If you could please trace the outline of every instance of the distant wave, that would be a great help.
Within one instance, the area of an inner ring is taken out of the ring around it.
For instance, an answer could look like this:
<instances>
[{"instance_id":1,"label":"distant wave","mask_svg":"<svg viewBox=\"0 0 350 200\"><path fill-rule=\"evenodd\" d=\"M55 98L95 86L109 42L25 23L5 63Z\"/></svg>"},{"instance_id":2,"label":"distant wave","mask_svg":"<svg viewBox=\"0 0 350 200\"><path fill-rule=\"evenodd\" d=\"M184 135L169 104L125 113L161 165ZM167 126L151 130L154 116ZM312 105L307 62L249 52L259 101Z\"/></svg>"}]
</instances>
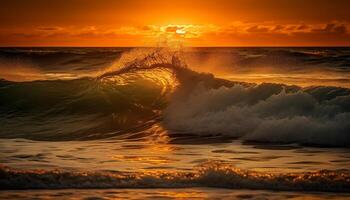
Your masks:
<instances>
[{"instance_id":1,"label":"distant wave","mask_svg":"<svg viewBox=\"0 0 350 200\"><path fill-rule=\"evenodd\" d=\"M188 68L186 61L179 52L159 48L134 51L123 54L117 63L94 77L71 80L63 80L19 82L0 81L0 97L0 138L24 138L38 140L80 140L109 138L121 134L125 131L141 131L136 127L147 127L153 123L161 123L169 132L171 138L185 133L199 136L218 135L225 137L233 137L248 141L275 143L295 143L306 145L339 146L350 147L350 89L335 87L310 87L304 88L279 84L264 83L259 85L240 82L234 82L223 79L219 79L208 73L199 73Z\"/></svg>"},{"instance_id":2,"label":"distant wave","mask_svg":"<svg viewBox=\"0 0 350 200\"><path fill-rule=\"evenodd\" d=\"M106 171L95 172L89 171L84 171L38 170L20 170L4 167L0 167L0 189L62 189L77 188L81 189L92 188L170 188L193 187L210 187L240 189L259 189L270 190L293 191L309 191L332 192L350 192L350 174L349 170L340 170L334 171L324 170L315 172L293 173L285 173L277 174L242 170L223 163L206 163L191 172L168 172L164 171L142 172L128 172Z\"/></svg>"}]
</instances>

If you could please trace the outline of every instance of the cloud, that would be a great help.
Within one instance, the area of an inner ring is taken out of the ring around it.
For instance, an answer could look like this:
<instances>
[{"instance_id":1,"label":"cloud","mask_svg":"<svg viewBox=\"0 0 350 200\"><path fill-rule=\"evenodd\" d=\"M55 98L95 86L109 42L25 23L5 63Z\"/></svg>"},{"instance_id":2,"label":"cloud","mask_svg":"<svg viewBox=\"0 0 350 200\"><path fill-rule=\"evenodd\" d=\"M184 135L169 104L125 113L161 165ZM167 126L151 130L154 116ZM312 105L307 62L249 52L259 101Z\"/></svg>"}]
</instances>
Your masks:
<instances>
[{"instance_id":1,"label":"cloud","mask_svg":"<svg viewBox=\"0 0 350 200\"><path fill-rule=\"evenodd\" d=\"M261 33L268 32L270 29L266 27L262 27L258 25L254 25L256 26L248 27L250 28L246 29L247 32L256 33Z\"/></svg>"},{"instance_id":2,"label":"cloud","mask_svg":"<svg viewBox=\"0 0 350 200\"><path fill-rule=\"evenodd\" d=\"M265 33L272 34L277 33L281 33L289 35L295 33L329 33L348 34L349 27L350 25L346 23L338 23L338 22L322 24L283 24L278 24L273 22L259 23L252 23L235 22L231 26L225 27L221 27L220 32L232 33L241 34L250 34Z\"/></svg>"},{"instance_id":3,"label":"cloud","mask_svg":"<svg viewBox=\"0 0 350 200\"><path fill-rule=\"evenodd\" d=\"M305 30L309 28L309 26L302 24L304 25L299 25L297 28L297 30Z\"/></svg>"},{"instance_id":4,"label":"cloud","mask_svg":"<svg viewBox=\"0 0 350 200\"><path fill-rule=\"evenodd\" d=\"M238 45L242 46L247 45L319 45L350 45L349 24L344 22L314 23L291 23L283 24L272 22L267 22L259 23L237 21L227 25L203 24L180 24L158 25L130 26L113 27L79 26L68 26L64 27L56 26L40 26L29 30L27 29L3 30L0 34L0 44L3 45L21 43L35 44L44 42L48 44L62 42L75 44L81 41L87 44L92 41L97 45L110 44L114 46L118 46L120 41L124 44L133 40L132 44L144 45L146 43L152 46L161 39L168 40L180 40L186 44L190 45L199 46L223 45L227 46Z\"/></svg>"},{"instance_id":5,"label":"cloud","mask_svg":"<svg viewBox=\"0 0 350 200\"><path fill-rule=\"evenodd\" d=\"M42 31L58 31L64 29L61 27L57 27L53 26L55 27L38 27L37 30Z\"/></svg>"},{"instance_id":6,"label":"cloud","mask_svg":"<svg viewBox=\"0 0 350 200\"><path fill-rule=\"evenodd\" d=\"M345 34L347 33L347 29L346 25L342 24L338 25L339 24L329 23L331 24L326 24L324 28L318 29L320 28L316 29L318 28L314 29L312 29L312 32L325 33L332 33Z\"/></svg>"},{"instance_id":7,"label":"cloud","mask_svg":"<svg viewBox=\"0 0 350 200\"><path fill-rule=\"evenodd\" d=\"M168 26L170 27L166 27L166 32L173 32L173 33L177 31L178 29L182 29L182 27L172 26Z\"/></svg>"},{"instance_id":8,"label":"cloud","mask_svg":"<svg viewBox=\"0 0 350 200\"><path fill-rule=\"evenodd\" d=\"M276 31L281 31L285 29L285 26L281 25L277 25L271 30Z\"/></svg>"}]
</instances>

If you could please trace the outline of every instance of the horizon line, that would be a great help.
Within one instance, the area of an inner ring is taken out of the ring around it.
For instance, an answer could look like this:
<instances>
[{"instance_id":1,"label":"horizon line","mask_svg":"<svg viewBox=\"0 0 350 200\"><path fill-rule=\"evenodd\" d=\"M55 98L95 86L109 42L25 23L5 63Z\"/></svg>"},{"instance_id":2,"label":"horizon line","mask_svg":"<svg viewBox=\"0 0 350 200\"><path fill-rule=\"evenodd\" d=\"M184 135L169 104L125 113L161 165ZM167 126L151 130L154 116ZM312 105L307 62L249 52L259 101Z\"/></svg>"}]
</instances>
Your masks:
<instances>
[{"instance_id":1,"label":"horizon line","mask_svg":"<svg viewBox=\"0 0 350 200\"><path fill-rule=\"evenodd\" d=\"M350 44L349 46L333 45L335 46L328 45L312 46L304 45L306 46L291 46L285 45L287 46L258 46L260 45L254 46L249 45L247 46L185 46L182 48L350 48ZM167 47L165 46L0 46L0 48L150 48L163 47Z\"/></svg>"}]
</instances>

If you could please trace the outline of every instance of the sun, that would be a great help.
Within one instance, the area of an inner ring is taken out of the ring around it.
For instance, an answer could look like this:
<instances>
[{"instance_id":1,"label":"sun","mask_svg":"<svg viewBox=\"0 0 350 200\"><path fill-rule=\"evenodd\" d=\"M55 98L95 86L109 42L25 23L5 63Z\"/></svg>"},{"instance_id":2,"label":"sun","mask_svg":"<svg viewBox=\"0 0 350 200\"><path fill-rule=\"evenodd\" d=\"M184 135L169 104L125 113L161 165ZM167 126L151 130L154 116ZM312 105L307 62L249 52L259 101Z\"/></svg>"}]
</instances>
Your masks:
<instances>
[{"instance_id":1,"label":"sun","mask_svg":"<svg viewBox=\"0 0 350 200\"><path fill-rule=\"evenodd\" d=\"M174 32L176 32L176 34L182 35L186 34L186 29L185 31L182 27L182 29L178 29Z\"/></svg>"}]
</instances>

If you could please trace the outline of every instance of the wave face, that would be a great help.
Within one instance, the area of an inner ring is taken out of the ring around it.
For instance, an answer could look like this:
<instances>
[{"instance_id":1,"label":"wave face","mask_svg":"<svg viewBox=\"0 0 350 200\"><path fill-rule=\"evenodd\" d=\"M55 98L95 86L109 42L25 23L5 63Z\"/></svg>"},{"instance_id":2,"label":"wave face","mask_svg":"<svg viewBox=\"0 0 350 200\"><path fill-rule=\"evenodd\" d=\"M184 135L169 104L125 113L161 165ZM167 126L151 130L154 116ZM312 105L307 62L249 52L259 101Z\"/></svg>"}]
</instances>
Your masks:
<instances>
[{"instance_id":1,"label":"wave face","mask_svg":"<svg viewBox=\"0 0 350 200\"><path fill-rule=\"evenodd\" d=\"M164 108L165 104L164 99L166 92L165 80L158 77L152 77L153 71L138 73L126 74L117 78L111 78L100 80L93 78L87 78L71 80L38 81L30 82L12 82L4 81L0 82L0 91L1 95L0 102L0 137L5 138L24 138L36 140L77 140L98 139L107 138L119 135L123 132L130 132L144 129L157 121L160 115L160 111ZM157 73L168 73L164 71Z\"/></svg>"},{"instance_id":2,"label":"wave face","mask_svg":"<svg viewBox=\"0 0 350 200\"><path fill-rule=\"evenodd\" d=\"M0 168L0 189L56 189L77 188L81 189L92 188L170 188L193 187L210 187L240 189L263 189L274 190L297 191L345 192L350 192L350 172L347 170L330 171L326 170L316 172L272 174L272 173L248 171L238 169L226 164L218 163L207 163L198 167L192 172L160 172L155 171L142 173L108 171L100 172L75 172L55 170L51 171L47 170L17 170L4 167Z\"/></svg>"},{"instance_id":3,"label":"wave face","mask_svg":"<svg viewBox=\"0 0 350 200\"><path fill-rule=\"evenodd\" d=\"M315 87L302 87L268 83L256 84L237 82L215 78L212 74L193 71L187 65L181 52L164 49L149 49L137 51L131 51L120 56L118 62L101 73L90 77L68 80L48 80L25 82L0 81L0 138L24 138L36 140L84 140L110 138L129 132L137 132L147 130L153 123L161 123L168 132L170 137L176 137L182 134L190 134L203 137L210 135L217 135L229 138L239 138L245 141L276 143L297 143L305 145L340 146L350 146L350 90L345 88L325 86ZM58 52L35 52L35 55L52 55ZM75 52L75 56L81 53Z\"/></svg>"}]
</instances>

